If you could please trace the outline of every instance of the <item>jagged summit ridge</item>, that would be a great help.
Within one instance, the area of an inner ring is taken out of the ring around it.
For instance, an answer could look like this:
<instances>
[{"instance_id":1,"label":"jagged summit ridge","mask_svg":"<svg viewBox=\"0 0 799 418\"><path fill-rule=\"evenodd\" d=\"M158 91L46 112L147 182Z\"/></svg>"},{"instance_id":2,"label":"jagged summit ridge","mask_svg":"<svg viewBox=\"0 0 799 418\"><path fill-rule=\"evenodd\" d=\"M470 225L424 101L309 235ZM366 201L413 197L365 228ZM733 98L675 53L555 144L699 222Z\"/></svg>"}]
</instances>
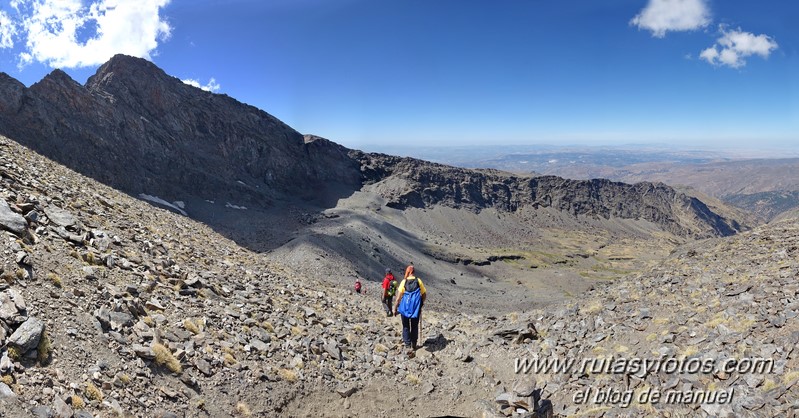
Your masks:
<instances>
[{"instance_id":1,"label":"jagged summit ridge","mask_svg":"<svg viewBox=\"0 0 799 418\"><path fill-rule=\"evenodd\" d=\"M0 106L0 132L70 167L129 193L152 193L175 199L189 194L211 200L233 195L240 201L266 203L284 193L302 194L328 181L357 186L359 174L356 165L345 156L333 161L305 144L302 135L267 113L226 96L206 92L186 84L143 59L117 55L104 65L82 86L57 69L28 89L8 77L1 86L6 98ZM334 164L349 166L349 171Z\"/></svg>"}]
</instances>

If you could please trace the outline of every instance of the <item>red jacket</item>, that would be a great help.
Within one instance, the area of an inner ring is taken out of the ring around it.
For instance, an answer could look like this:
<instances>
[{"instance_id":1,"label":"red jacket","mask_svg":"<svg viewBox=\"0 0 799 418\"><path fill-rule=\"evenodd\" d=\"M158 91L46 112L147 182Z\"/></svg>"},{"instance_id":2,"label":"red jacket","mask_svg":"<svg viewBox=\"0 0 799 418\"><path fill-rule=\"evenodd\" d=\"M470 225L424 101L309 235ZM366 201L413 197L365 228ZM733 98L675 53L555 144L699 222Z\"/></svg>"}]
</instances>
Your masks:
<instances>
[{"instance_id":1,"label":"red jacket","mask_svg":"<svg viewBox=\"0 0 799 418\"><path fill-rule=\"evenodd\" d=\"M387 273L382 283L382 287L384 291L383 294L385 296L391 282L395 279L392 273Z\"/></svg>"}]
</instances>

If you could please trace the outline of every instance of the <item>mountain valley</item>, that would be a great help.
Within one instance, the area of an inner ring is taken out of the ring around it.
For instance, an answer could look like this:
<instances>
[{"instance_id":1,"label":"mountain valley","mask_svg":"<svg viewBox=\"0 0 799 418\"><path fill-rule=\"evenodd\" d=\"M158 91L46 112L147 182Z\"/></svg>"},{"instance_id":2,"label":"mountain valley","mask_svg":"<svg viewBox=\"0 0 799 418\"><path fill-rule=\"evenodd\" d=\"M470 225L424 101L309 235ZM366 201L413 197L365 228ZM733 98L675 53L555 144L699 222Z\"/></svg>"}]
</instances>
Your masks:
<instances>
[{"instance_id":1,"label":"mountain valley","mask_svg":"<svg viewBox=\"0 0 799 418\"><path fill-rule=\"evenodd\" d=\"M352 150L316 135L303 135L262 110L184 84L145 60L116 55L82 86L58 70L29 88L5 75L0 76L0 198L0 225L4 233L0 303L0 338L5 343L0 360L0 415L7 416L430 416L508 416L524 408L530 416L649 416L653 415L790 416L799 410L797 264L797 220L788 215L759 228L749 215L718 200L656 182L623 183L604 179L579 180L485 169L464 169L411 158ZM593 357L772 358L776 365L767 373L592 373L570 372L514 373L515 358L586 358ZM399 320L381 312L379 282L387 266L399 274L411 261L430 292L422 323L424 346L409 358L401 347ZM576 403L573 396L588 387L615 387L637 394L647 389L737 390L734 400L726 404ZM352 292L356 277L366 281L365 295Z\"/></svg>"}]
</instances>

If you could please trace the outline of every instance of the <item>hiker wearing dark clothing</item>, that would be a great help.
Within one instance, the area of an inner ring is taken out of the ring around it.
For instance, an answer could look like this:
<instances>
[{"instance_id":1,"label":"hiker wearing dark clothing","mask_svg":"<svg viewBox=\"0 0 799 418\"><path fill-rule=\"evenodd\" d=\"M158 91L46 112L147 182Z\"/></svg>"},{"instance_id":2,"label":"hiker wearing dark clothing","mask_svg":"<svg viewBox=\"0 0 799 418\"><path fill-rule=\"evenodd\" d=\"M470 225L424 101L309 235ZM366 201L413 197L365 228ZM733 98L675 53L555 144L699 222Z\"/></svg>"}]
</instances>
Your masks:
<instances>
[{"instance_id":1,"label":"hiker wearing dark clothing","mask_svg":"<svg viewBox=\"0 0 799 418\"><path fill-rule=\"evenodd\" d=\"M419 279L411 272L410 276L401 282L397 291L397 300L393 312L395 315L400 312L403 328L402 336L405 347L410 350L409 355L417 348L417 344L419 332L419 324L421 317L421 309L426 297L426 290L421 280Z\"/></svg>"},{"instance_id":2,"label":"hiker wearing dark clothing","mask_svg":"<svg viewBox=\"0 0 799 418\"><path fill-rule=\"evenodd\" d=\"M397 290L398 284L392 273L390 269L386 269L386 274L383 280L382 286L383 290L382 301L387 316L393 316L392 307L393 297Z\"/></svg>"}]
</instances>

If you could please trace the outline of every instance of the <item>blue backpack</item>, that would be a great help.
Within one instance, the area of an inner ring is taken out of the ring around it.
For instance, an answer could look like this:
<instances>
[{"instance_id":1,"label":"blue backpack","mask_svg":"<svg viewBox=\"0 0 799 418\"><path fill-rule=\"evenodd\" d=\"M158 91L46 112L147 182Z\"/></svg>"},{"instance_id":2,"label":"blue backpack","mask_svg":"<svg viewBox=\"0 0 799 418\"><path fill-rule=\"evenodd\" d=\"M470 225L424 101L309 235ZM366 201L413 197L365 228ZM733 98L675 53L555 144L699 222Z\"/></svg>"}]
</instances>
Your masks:
<instances>
[{"instance_id":1,"label":"blue backpack","mask_svg":"<svg viewBox=\"0 0 799 418\"><path fill-rule=\"evenodd\" d=\"M405 290L402 299L398 308L398 312L404 316L410 318L418 318L419 316L421 305L421 290L416 277L410 276L405 282Z\"/></svg>"}]
</instances>

